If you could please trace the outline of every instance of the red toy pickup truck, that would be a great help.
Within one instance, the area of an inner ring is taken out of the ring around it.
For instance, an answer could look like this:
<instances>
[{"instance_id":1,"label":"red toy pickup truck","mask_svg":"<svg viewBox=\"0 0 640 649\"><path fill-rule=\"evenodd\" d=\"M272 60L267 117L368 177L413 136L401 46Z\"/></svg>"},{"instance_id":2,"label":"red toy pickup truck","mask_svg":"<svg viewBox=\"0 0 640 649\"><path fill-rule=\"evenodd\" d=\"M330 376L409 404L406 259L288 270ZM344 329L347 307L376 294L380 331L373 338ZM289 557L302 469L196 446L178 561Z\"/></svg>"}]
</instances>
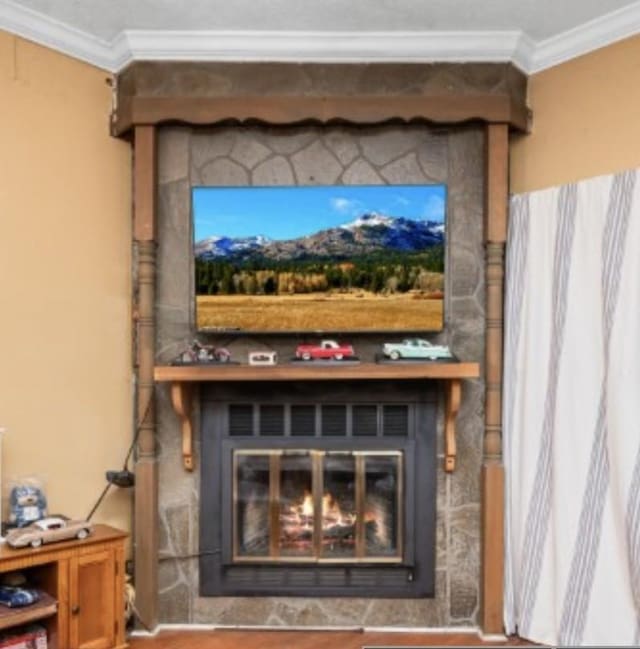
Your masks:
<instances>
[{"instance_id":1,"label":"red toy pickup truck","mask_svg":"<svg viewBox=\"0 0 640 649\"><path fill-rule=\"evenodd\" d=\"M341 360L355 356L354 348L350 345L340 344L332 340L324 340L317 344L302 344L297 346L296 351L296 358L307 361L317 359L322 359Z\"/></svg>"}]
</instances>

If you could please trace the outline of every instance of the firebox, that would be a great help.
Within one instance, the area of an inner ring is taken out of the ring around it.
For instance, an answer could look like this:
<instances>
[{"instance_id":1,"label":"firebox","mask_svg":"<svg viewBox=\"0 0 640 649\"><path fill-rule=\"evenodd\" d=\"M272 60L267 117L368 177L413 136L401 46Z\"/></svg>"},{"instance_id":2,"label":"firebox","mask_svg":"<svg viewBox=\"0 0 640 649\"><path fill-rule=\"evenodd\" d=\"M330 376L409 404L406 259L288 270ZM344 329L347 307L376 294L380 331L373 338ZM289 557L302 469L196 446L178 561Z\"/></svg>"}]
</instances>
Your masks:
<instances>
[{"instance_id":1,"label":"firebox","mask_svg":"<svg viewBox=\"0 0 640 649\"><path fill-rule=\"evenodd\" d=\"M437 390L430 384L381 385L376 382L356 382L331 388L323 384L248 384L202 388L202 444L200 540L200 595L293 595L395 597L433 596L435 531L435 433Z\"/></svg>"},{"instance_id":2,"label":"firebox","mask_svg":"<svg viewBox=\"0 0 640 649\"><path fill-rule=\"evenodd\" d=\"M333 562L361 563L402 561L403 450L322 450L318 449L250 450L233 451L233 562Z\"/></svg>"}]
</instances>

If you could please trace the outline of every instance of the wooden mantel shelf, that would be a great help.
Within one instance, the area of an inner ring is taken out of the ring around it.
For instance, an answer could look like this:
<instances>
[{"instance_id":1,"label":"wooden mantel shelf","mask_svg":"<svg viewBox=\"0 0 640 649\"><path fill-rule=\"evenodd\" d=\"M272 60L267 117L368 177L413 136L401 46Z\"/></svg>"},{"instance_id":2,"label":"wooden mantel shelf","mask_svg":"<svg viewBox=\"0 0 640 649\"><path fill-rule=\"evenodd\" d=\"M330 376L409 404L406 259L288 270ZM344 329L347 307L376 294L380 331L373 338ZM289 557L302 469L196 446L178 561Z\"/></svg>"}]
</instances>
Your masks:
<instances>
[{"instance_id":1,"label":"wooden mantel shelf","mask_svg":"<svg viewBox=\"0 0 640 649\"><path fill-rule=\"evenodd\" d=\"M154 374L156 382L251 381L329 380L358 380L393 379L397 380L426 379L452 379L475 378L479 377L479 364L466 362L437 362L362 363L354 364L346 362L343 366L300 361L286 365L264 366L253 366L228 364L177 366L156 366Z\"/></svg>"},{"instance_id":2,"label":"wooden mantel shelf","mask_svg":"<svg viewBox=\"0 0 640 649\"><path fill-rule=\"evenodd\" d=\"M192 388L195 383L206 382L299 381L378 380L441 380L445 382L446 390L445 423L445 472L454 471L456 454L455 421L460 406L461 390L461 379L479 378L479 364L468 362L362 363L356 364L346 363L342 366L338 366L309 362L272 366L224 365L156 366L154 372L155 382L170 382L172 405L181 422L183 463L186 470L193 470Z\"/></svg>"}]
</instances>

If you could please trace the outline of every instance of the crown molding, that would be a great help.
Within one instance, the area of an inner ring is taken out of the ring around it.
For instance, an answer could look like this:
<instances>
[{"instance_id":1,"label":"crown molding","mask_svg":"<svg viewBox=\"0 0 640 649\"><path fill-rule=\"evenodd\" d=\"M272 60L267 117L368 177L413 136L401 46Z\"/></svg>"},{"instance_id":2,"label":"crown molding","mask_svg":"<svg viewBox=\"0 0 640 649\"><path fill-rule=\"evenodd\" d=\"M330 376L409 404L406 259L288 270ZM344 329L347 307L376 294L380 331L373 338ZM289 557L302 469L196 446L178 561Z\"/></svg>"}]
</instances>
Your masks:
<instances>
[{"instance_id":1,"label":"crown molding","mask_svg":"<svg viewBox=\"0 0 640 649\"><path fill-rule=\"evenodd\" d=\"M116 71L113 65L114 57L112 43L96 37L43 14L24 7L11 0L0 0L0 29L14 34L24 38L112 72Z\"/></svg>"},{"instance_id":2,"label":"crown molding","mask_svg":"<svg viewBox=\"0 0 640 649\"><path fill-rule=\"evenodd\" d=\"M511 62L527 74L538 72L640 32L640 1L543 41L535 42L526 33L518 31L379 32L207 31L124 30L110 41L101 39L23 6L12 0L0 0L0 28L111 72L118 72L131 62L139 60L214 61L342 62L347 63L378 62Z\"/></svg>"},{"instance_id":3,"label":"crown molding","mask_svg":"<svg viewBox=\"0 0 640 649\"><path fill-rule=\"evenodd\" d=\"M640 33L640 0L628 6L605 15L537 43L529 64L528 74L533 74L583 55L621 40Z\"/></svg>"},{"instance_id":4,"label":"crown molding","mask_svg":"<svg viewBox=\"0 0 640 649\"><path fill-rule=\"evenodd\" d=\"M524 32L519 32L519 36L517 41L510 61L524 73L529 75L531 60L535 53L536 43Z\"/></svg>"},{"instance_id":5,"label":"crown molding","mask_svg":"<svg viewBox=\"0 0 640 649\"><path fill-rule=\"evenodd\" d=\"M522 35L513 31L473 32L346 32L284 31L257 32L253 31L165 31L161 32L153 31L128 30L122 33L128 42L131 60L214 61L255 61L351 63L372 62L511 62Z\"/></svg>"}]
</instances>

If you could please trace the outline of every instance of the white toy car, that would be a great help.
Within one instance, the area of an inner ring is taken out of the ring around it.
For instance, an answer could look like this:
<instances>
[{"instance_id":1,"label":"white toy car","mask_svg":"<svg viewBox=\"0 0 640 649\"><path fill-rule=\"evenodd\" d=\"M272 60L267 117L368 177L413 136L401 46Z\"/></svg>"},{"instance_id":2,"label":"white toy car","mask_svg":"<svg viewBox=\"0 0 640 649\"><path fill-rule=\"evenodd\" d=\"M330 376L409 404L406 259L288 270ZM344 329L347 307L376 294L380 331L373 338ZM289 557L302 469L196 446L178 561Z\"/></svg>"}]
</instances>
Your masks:
<instances>
[{"instance_id":1,"label":"white toy car","mask_svg":"<svg viewBox=\"0 0 640 649\"><path fill-rule=\"evenodd\" d=\"M406 339L400 343L385 343L383 346L383 354L393 360L404 359L425 359L434 360L444 358L451 358L452 356L448 346L434 345L424 339Z\"/></svg>"},{"instance_id":2,"label":"white toy car","mask_svg":"<svg viewBox=\"0 0 640 649\"><path fill-rule=\"evenodd\" d=\"M36 548L43 544L75 538L82 539L89 537L94 525L88 521L69 520L63 517L53 516L38 520L27 526L10 530L6 536L6 540L9 545L15 548L25 547L29 545Z\"/></svg>"}]
</instances>

